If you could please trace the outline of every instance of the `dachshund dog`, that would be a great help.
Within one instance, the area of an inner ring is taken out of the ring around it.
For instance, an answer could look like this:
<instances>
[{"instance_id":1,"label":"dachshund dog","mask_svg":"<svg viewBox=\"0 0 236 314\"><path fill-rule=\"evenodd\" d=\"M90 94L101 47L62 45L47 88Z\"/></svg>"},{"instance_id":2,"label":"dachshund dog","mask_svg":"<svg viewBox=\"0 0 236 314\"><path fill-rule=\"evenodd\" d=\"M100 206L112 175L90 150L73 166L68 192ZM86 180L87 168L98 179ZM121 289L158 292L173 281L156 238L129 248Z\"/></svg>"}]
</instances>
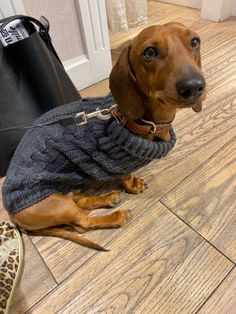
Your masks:
<instances>
[{"instance_id":1,"label":"dachshund dog","mask_svg":"<svg viewBox=\"0 0 236 314\"><path fill-rule=\"evenodd\" d=\"M206 84L201 70L200 41L199 35L179 23L170 23L163 25L158 25L147 27L137 35L121 53L110 75L110 88L117 105L116 118L135 135L149 141L159 140L170 141L170 124L174 119L178 109L191 108L196 112L201 111L206 92ZM120 201L123 192L115 191L106 195L98 196L86 196L78 192L62 193L54 193L47 196L38 202L34 203L11 215L11 218L18 227L30 234L62 237L91 248L98 250L106 250L100 246L82 237L77 233L83 233L89 230L105 228L115 228L123 226L130 220L131 216L130 212L125 210L119 210L105 216L89 216L88 211L98 208L111 206ZM127 173L119 179L126 192L136 194L144 191L145 185L142 179ZM67 225L76 230L65 230L59 225ZM153 126L154 131L149 132Z\"/></svg>"}]
</instances>

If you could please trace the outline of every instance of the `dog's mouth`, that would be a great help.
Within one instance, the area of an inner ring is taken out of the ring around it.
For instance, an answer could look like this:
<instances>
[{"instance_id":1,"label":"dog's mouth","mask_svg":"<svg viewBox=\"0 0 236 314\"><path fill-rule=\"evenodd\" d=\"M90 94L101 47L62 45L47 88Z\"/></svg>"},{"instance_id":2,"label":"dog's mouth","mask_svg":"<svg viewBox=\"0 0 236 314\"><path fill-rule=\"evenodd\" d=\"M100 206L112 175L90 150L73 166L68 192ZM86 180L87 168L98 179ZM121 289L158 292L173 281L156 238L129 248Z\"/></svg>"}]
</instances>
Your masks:
<instances>
[{"instance_id":1,"label":"dog's mouth","mask_svg":"<svg viewBox=\"0 0 236 314\"><path fill-rule=\"evenodd\" d=\"M163 104L167 103L161 98L159 97L156 98L158 101L159 102Z\"/></svg>"},{"instance_id":2,"label":"dog's mouth","mask_svg":"<svg viewBox=\"0 0 236 314\"><path fill-rule=\"evenodd\" d=\"M197 101L181 102L183 103L176 102L176 107L179 108L183 109L186 108L193 108L194 111L199 112L199 111L198 107L199 109L202 105L202 100L200 99L195 100Z\"/></svg>"},{"instance_id":3,"label":"dog's mouth","mask_svg":"<svg viewBox=\"0 0 236 314\"><path fill-rule=\"evenodd\" d=\"M156 98L158 102L164 105L170 105L176 108L182 109L187 108L191 108L196 112L200 112L202 109L202 103L206 98L206 93L205 93L196 99L181 100L178 98L174 98L163 95L161 96L163 97L157 96Z\"/></svg>"},{"instance_id":4,"label":"dog's mouth","mask_svg":"<svg viewBox=\"0 0 236 314\"><path fill-rule=\"evenodd\" d=\"M201 101L197 103L196 103L193 105L192 106L193 111L197 113L199 113L202 109L202 101Z\"/></svg>"},{"instance_id":5,"label":"dog's mouth","mask_svg":"<svg viewBox=\"0 0 236 314\"><path fill-rule=\"evenodd\" d=\"M160 91L153 91L149 93L150 94L148 95L157 100L160 105L166 106L170 106L174 109L179 109L192 108L193 112L199 113L202 109L202 103L206 98L206 90L198 97L194 97L186 99L182 98L178 95L171 95L167 93L167 92L163 90L158 90Z\"/></svg>"}]
</instances>

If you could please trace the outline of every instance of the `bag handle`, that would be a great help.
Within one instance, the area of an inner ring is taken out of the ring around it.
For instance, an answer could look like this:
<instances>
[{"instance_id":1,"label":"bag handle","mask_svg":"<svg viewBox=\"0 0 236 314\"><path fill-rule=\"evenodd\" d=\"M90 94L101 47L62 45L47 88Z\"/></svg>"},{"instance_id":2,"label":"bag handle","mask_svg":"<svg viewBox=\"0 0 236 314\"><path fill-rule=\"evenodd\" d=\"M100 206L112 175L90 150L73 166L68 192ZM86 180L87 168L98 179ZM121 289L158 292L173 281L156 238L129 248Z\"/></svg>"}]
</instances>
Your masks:
<instances>
[{"instance_id":1,"label":"bag handle","mask_svg":"<svg viewBox=\"0 0 236 314\"><path fill-rule=\"evenodd\" d=\"M13 15L15 16L8 17L1 20L0 19L0 23L3 23L0 26L0 30L1 32L3 28L13 21L18 19L22 20L24 19L29 21L32 22L38 26L40 30L47 31L49 30L45 28L44 24L43 24L38 20L32 17L24 15Z\"/></svg>"},{"instance_id":2,"label":"bag handle","mask_svg":"<svg viewBox=\"0 0 236 314\"><path fill-rule=\"evenodd\" d=\"M22 20L26 20L35 24L39 27L39 33L42 38L48 47L53 53L60 63L62 64L62 63L59 57L52 44L52 42L51 38L49 34L49 21L43 16L40 17L41 21L38 20L30 16L24 15L13 15L15 16L8 17L1 20L0 19L0 23L3 23L0 26L0 30L1 32L4 28L6 26L13 21L19 19L22 21Z\"/></svg>"}]
</instances>

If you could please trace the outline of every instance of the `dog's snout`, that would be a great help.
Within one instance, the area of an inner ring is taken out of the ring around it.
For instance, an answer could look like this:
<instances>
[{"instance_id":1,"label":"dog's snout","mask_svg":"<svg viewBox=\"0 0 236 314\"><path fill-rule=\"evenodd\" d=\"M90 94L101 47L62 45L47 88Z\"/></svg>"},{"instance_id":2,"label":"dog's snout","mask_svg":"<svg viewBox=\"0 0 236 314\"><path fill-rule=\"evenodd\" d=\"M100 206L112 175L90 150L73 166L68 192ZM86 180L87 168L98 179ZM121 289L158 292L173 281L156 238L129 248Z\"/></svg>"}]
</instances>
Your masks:
<instances>
[{"instance_id":1,"label":"dog's snout","mask_svg":"<svg viewBox=\"0 0 236 314\"><path fill-rule=\"evenodd\" d=\"M205 87L205 82L203 78L199 75L191 78L185 78L177 81L176 83L176 87L178 94L182 97L187 100L192 99L196 99L202 95L204 91Z\"/></svg>"}]
</instances>

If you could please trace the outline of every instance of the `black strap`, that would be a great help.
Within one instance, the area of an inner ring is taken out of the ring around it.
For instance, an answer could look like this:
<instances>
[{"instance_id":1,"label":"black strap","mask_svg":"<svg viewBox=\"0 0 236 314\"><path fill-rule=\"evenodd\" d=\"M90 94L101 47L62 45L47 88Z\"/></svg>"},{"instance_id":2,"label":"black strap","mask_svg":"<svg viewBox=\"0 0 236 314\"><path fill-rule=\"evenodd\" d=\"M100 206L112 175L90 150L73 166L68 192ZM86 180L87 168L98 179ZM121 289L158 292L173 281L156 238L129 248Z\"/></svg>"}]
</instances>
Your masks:
<instances>
[{"instance_id":1,"label":"black strap","mask_svg":"<svg viewBox=\"0 0 236 314\"><path fill-rule=\"evenodd\" d=\"M0 129L0 133L12 131L19 130L25 130L33 128L40 127L53 124L58 123L58 121L56 122L47 123L43 124L29 125L21 125L13 127L9 127Z\"/></svg>"},{"instance_id":2,"label":"black strap","mask_svg":"<svg viewBox=\"0 0 236 314\"><path fill-rule=\"evenodd\" d=\"M0 133L12 131L19 130L25 130L40 127L47 126L55 124L59 124L64 127L74 124L78 124L82 122L84 122L82 118L78 116L78 117L73 116L69 116L53 122L47 122L39 124L26 125L22 125L11 127L4 128L0 129Z\"/></svg>"},{"instance_id":3,"label":"black strap","mask_svg":"<svg viewBox=\"0 0 236 314\"><path fill-rule=\"evenodd\" d=\"M26 20L35 24L39 27L39 33L42 38L48 47L53 53L60 63L62 64L62 63L52 44L51 38L49 34L49 21L43 16L41 16L40 21L30 16L24 15L13 15L15 16L8 17L1 20L0 19L0 23L3 23L0 26L0 30L1 32L4 28L6 26L10 23L15 20L20 19L21 21Z\"/></svg>"}]
</instances>

